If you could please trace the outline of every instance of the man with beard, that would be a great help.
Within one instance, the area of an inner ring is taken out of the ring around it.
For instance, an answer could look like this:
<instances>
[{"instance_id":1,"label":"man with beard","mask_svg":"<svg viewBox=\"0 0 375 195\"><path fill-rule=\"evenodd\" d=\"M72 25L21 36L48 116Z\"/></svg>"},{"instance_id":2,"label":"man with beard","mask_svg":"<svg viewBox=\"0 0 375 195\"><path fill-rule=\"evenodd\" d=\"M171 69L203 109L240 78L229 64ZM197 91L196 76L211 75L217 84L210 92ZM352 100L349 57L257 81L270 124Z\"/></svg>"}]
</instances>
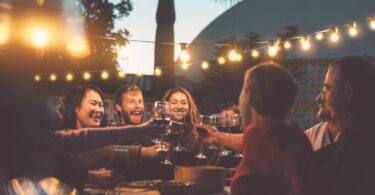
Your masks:
<instances>
[{"instance_id":1,"label":"man with beard","mask_svg":"<svg viewBox=\"0 0 375 195\"><path fill-rule=\"evenodd\" d=\"M316 99L317 104L319 105L319 109L317 115L317 117L324 121L322 122L321 122L306 130L305 133L309 140L312 146L314 151L316 151L333 143L337 141L340 135L340 130L339 128L336 120L332 113L332 108L326 106L326 98L324 94L323 96L323 92L321 93L320 93ZM326 81L325 86L329 87L333 81L332 82L332 78L327 78L330 79Z\"/></svg>"},{"instance_id":2,"label":"man with beard","mask_svg":"<svg viewBox=\"0 0 375 195\"><path fill-rule=\"evenodd\" d=\"M124 85L117 90L115 96L115 108L119 119L120 126L138 125L142 123L144 112L144 103L142 91L138 86L134 85ZM148 139L139 139L131 142L127 142L128 147L130 151L137 151L140 155L141 159L146 161L142 163L141 161L133 164L132 168L129 168L126 174L126 179L131 180L145 179L148 173L142 174L142 173L147 171L141 171L146 168L149 167L149 163L158 163L153 160L145 160L146 159L153 159L157 158L162 154L157 150L157 146Z\"/></svg>"},{"instance_id":3,"label":"man with beard","mask_svg":"<svg viewBox=\"0 0 375 195\"><path fill-rule=\"evenodd\" d=\"M322 192L318 194L342 195L357 194L366 195L375 194L375 158L373 154L375 136L374 125L375 94L373 87L375 80L375 66L369 60L356 56L348 56L339 59L331 64L329 66L322 91L320 95L322 111L326 110L326 116L329 117L330 129L341 129L341 134L336 142L318 151L316 156L320 175L318 181L323 185L318 187Z\"/></svg>"}]
</instances>

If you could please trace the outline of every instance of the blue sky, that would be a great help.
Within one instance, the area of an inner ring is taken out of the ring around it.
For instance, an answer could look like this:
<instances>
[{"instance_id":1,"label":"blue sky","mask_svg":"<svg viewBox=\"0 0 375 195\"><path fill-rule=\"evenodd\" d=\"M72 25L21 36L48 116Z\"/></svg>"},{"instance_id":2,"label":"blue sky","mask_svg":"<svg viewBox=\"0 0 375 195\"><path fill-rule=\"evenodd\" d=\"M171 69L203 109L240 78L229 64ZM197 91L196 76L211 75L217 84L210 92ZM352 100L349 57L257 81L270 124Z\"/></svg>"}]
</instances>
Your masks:
<instances>
[{"instance_id":1,"label":"blue sky","mask_svg":"<svg viewBox=\"0 0 375 195\"><path fill-rule=\"evenodd\" d=\"M175 35L175 42L179 43L182 42L190 42L209 24L217 17L231 7L229 5L217 2L213 0L175 0L176 21L174 25ZM133 10L128 17L126 17L116 23L116 29L125 28L131 32L131 39L153 41L155 40L156 26L156 19L155 19L158 0L133 0ZM129 46L129 57L127 61L123 66L126 73L136 73L140 71L147 75L153 74L154 68L154 45L149 43L130 42Z\"/></svg>"}]
</instances>

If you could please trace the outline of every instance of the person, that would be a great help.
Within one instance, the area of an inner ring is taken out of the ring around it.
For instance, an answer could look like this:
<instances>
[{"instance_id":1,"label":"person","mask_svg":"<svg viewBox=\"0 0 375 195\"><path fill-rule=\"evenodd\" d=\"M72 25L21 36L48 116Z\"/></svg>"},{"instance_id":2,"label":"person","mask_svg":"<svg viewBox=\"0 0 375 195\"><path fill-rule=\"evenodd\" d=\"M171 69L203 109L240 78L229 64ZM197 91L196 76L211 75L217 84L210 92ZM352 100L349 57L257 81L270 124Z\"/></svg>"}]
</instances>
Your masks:
<instances>
[{"instance_id":1,"label":"person","mask_svg":"<svg viewBox=\"0 0 375 195\"><path fill-rule=\"evenodd\" d=\"M221 121L220 127L218 127L222 132L226 132L232 134L241 134L243 129L242 128L242 117L240 113L239 109L237 105L233 103L226 103L219 106L220 113L223 117ZM218 164L218 166L220 166L228 168L233 168L238 166L242 156L243 155L238 152L232 151L225 148L221 153L220 151L220 158Z\"/></svg>"},{"instance_id":2,"label":"person","mask_svg":"<svg viewBox=\"0 0 375 195\"><path fill-rule=\"evenodd\" d=\"M179 145L184 149L181 151L176 151L174 154L174 160L176 165L196 165L211 164L209 165L217 164L219 158L218 151L208 151L203 141L204 137L203 135L200 135L197 129L197 125L201 123L200 116L197 105L189 91L186 89L181 87L177 87L166 91L163 97L163 101L169 102L171 114L171 121L176 121L185 124L184 131L182 135L182 139L179 140Z\"/></svg>"},{"instance_id":3,"label":"person","mask_svg":"<svg viewBox=\"0 0 375 195\"><path fill-rule=\"evenodd\" d=\"M375 68L373 63L367 59L359 56L347 56L336 60L330 64L325 77L324 86L321 93L322 104L334 125L341 130L341 134L336 142L316 152L316 158L318 163L317 170L320 173L319 178L322 186L318 187L323 190L319 194L345 195L348 194L359 194L366 195L375 194L374 181L375 170L374 166L375 162L375 158L372 154L375 147L374 141L375 137L373 122L374 121L375 95L373 88L375 81Z\"/></svg>"},{"instance_id":4,"label":"person","mask_svg":"<svg viewBox=\"0 0 375 195\"><path fill-rule=\"evenodd\" d=\"M243 156L238 169L232 179L231 186L231 194L307 194L310 192L312 179L312 149L305 135L299 130L285 122L285 118L297 94L297 86L290 74L285 68L275 64L261 64L253 67L246 71L243 85L239 100L239 107L243 117L248 121L251 115L251 122L244 131L241 147ZM218 134L210 126L204 127L213 134ZM216 141L224 140L229 138L219 136Z\"/></svg>"},{"instance_id":5,"label":"person","mask_svg":"<svg viewBox=\"0 0 375 195\"><path fill-rule=\"evenodd\" d=\"M115 96L115 107L119 120L121 126L132 125L137 125L141 123L143 118L144 112L144 100L143 95L141 90L138 86L134 85L126 85L121 87L116 91Z\"/></svg>"},{"instance_id":6,"label":"person","mask_svg":"<svg viewBox=\"0 0 375 195\"><path fill-rule=\"evenodd\" d=\"M134 85L124 85L117 90L115 94L115 107L117 114L119 118L119 122L121 126L126 126L137 125L141 124L143 119L144 113L144 100L143 96L142 91L138 86ZM158 146L153 143L150 139L135 139L123 144L129 145L128 149L132 153L140 153L141 157L139 161L131 164L125 174L126 180L138 180L153 179L157 179L159 174L153 174L153 170L149 167L154 167L153 163L154 164L160 164L155 160L159 160L159 157L163 154L158 150Z\"/></svg>"}]
</instances>

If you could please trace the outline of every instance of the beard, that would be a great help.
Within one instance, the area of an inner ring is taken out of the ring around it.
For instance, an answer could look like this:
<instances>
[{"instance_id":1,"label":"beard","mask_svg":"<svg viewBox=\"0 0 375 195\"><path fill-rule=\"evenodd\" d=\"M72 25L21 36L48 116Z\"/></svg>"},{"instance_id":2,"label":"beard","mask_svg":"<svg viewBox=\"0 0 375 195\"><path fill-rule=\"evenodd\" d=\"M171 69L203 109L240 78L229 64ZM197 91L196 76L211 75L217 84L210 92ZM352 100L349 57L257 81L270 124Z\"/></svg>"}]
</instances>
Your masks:
<instances>
[{"instance_id":1,"label":"beard","mask_svg":"<svg viewBox=\"0 0 375 195\"><path fill-rule=\"evenodd\" d=\"M143 113L141 114L140 119L139 121L132 121L130 112L129 112L122 110L121 112L121 116L122 116L125 123L125 124L132 125L137 125L141 123L142 122L143 114Z\"/></svg>"}]
</instances>

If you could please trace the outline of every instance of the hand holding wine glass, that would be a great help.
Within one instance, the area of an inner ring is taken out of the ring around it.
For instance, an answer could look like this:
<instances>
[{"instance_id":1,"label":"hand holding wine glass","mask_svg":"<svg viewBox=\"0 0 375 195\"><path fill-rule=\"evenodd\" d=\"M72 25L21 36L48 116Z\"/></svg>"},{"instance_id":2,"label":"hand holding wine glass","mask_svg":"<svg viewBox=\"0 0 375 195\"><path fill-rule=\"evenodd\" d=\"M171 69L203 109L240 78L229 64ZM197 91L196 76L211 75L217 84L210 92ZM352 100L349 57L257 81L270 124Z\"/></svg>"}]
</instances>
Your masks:
<instances>
[{"instance_id":1,"label":"hand holding wine glass","mask_svg":"<svg viewBox=\"0 0 375 195\"><path fill-rule=\"evenodd\" d=\"M167 165L172 165L167 153L169 149L164 143L164 139L166 134L170 131L169 127L170 119L171 114L170 111L169 103L165 101L156 101L154 105L153 111L154 121L158 126L164 126L164 131L160 136L161 138L157 140L157 142L158 146L156 151L165 153L165 159L160 163Z\"/></svg>"}]
</instances>

